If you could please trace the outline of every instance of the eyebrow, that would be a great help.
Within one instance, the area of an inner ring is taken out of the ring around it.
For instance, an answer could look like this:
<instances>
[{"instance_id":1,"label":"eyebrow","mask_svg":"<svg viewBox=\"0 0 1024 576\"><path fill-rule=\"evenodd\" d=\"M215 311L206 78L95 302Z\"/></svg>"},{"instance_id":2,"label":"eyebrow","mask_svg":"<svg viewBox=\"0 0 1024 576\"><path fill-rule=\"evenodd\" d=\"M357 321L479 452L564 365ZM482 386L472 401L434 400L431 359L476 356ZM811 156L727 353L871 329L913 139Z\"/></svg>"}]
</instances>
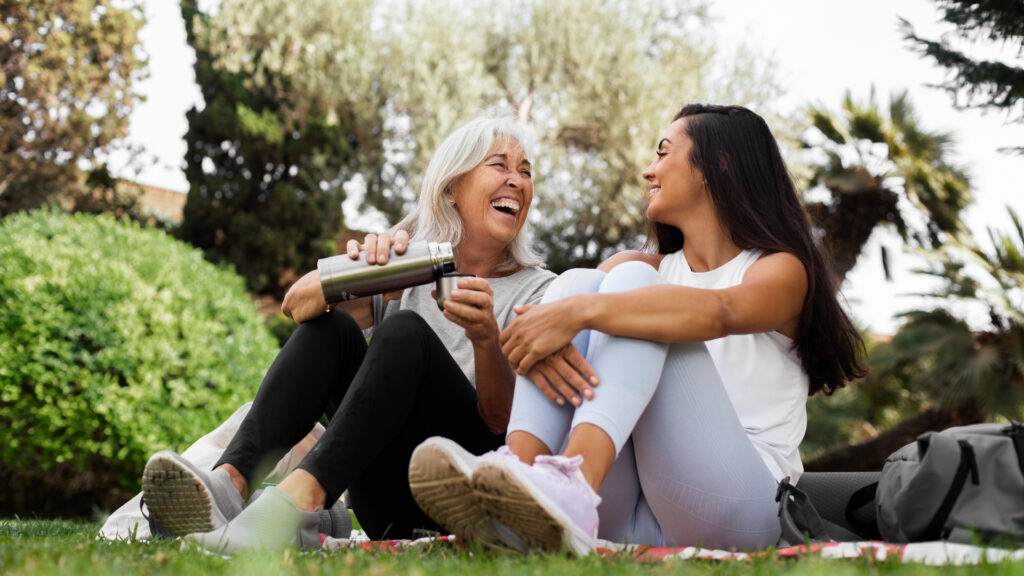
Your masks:
<instances>
[{"instance_id":1,"label":"eyebrow","mask_svg":"<svg viewBox=\"0 0 1024 576\"><path fill-rule=\"evenodd\" d=\"M667 138L662 138L658 143L656 147L656 149L661 149L662 145L662 144L667 143L671 144L671 140Z\"/></svg>"},{"instance_id":2,"label":"eyebrow","mask_svg":"<svg viewBox=\"0 0 1024 576\"><path fill-rule=\"evenodd\" d=\"M492 154L485 159L485 162L493 158L498 157L504 160L508 161L508 155L504 153L496 153ZM528 159L524 158L520 163L532 167L531 163Z\"/></svg>"}]
</instances>

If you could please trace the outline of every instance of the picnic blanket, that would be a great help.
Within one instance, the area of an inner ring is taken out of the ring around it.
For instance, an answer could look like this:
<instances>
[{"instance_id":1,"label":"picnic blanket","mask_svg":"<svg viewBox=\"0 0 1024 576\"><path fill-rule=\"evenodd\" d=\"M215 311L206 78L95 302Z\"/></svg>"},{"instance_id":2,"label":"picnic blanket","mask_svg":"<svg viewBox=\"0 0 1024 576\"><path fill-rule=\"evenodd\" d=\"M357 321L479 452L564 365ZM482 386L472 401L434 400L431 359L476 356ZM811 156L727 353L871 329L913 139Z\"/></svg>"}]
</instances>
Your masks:
<instances>
[{"instance_id":1,"label":"picnic blanket","mask_svg":"<svg viewBox=\"0 0 1024 576\"><path fill-rule=\"evenodd\" d=\"M989 548L940 541L905 544L891 544L875 541L830 543L784 547L773 551L778 557L794 559L807 556L815 556L827 559L854 559L866 557L879 561L894 559L903 563L917 563L934 566L945 565L975 565L983 563L1024 560L1024 549ZM690 547L658 547L631 545L600 541L595 553L602 556L613 557L625 555L639 562L661 562L671 560L746 561L769 554L765 552L746 553ZM461 542L454 536L446 536L405 540L371 541L357 530L349 539L322 537L322 546L329 551L356 548L377 553L398 552L410 547L441 546L462 547Z\"/></svg>"}]
</instances>

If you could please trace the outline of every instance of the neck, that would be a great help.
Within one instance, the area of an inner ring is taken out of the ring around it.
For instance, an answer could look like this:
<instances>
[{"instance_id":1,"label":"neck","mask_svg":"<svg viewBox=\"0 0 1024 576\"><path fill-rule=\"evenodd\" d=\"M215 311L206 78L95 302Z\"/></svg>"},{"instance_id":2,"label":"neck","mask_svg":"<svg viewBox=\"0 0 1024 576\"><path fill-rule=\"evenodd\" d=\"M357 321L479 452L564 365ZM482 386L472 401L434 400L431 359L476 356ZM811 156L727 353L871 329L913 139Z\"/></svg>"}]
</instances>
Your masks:
<instances>
[{"instance_id":1,"label":"neck","mask_svg":"<svg viewBox=\"0 0 1024 576\"><path fill-rule=\"evenodd\" d=\"M721 224L716 216L693 218L679 226L685 238L683 250L687 262L693 272L706 272L717 268L727 263L738 255L742 250L731 240L731 235Z\"/></svg>"},{"instance_id":2,"label":"neck","mask_svg":"<svg viewBox=\"0 0 1024 576\"><path fill-rule=\"evenodd\" d=\"M472 274L479 277L492 278L501 275L495 271L504 258L504 249L496 251L475 247L463 241L456 249L456 257L458 264L458 272L465 274Z\"/></svg>"}]
</instances>

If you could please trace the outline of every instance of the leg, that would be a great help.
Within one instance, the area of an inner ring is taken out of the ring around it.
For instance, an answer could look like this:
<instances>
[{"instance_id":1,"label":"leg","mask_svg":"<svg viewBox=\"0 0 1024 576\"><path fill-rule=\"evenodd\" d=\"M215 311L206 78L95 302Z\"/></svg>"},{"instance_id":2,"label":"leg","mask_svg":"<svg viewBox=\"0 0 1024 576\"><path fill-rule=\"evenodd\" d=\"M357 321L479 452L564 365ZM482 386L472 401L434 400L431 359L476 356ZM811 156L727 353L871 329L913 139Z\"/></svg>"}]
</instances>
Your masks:
<instances>
[{"instance_id":1,"label":"leg","mask_svg":"<svg viewBox=\"0 0 1024 576\"><path fill-rule=\"evenodd\" d=\"M602 384L595 391L594 398L583 403L574 413L570 438L564 454L569 457L583 455L582 473L596 493L616 456L621 451L637 422L653 396L660 380L668 346L644 340L611 336L598 332L592 332L586 358L601 377ZM601 284L600 293L620 292L662 282L660 275L649 265L639 262L631 262L615 267Z\"/></svg>"},{"instance_id":2,"label":"leg","mask_svg":"<svg viewBox=\"0 0 1024 576\"><path fill-rule=\"evenodd\" d=\"M349 314L339 308L298 327L270 367L257 393L252 408L216 466L236 470L238 474L232 476L233 482L241 481L242 487L239 491L245 496L247 487L259 482L287 450L302 439L322 414L334 414L366 354L366 342L361 330Z\"/></svg>"},{"instance_id":3,"label":"leg","mask_svg":"<svg viewBox=\"0 0 1024 576\"><path fill-rule=\"evenodd\" d=\"M520 376L517 379L508 431L508 445L513 452L529 464L537 454L550 454L561 449L569 431L574 407L568 404L560 406L552 402L527 378ZM562 274L550 285L542 299L542 303L556 301L573 295L597 292L606 275L601 271L586 269L573 269ZM586 355L590 335L590 331L581 331L572 342L582 355Z\"/></svg>"},{"instance_id":4,"label":"leg","mask_svg":"<svg viewBox=\"0 0 1024 576\"><path fill-rule=\"evenodd\" d=\"M476 455L500 446L502 436L492 434L478 415L476 392L429 325L416 313L404 312L394 316L377 328L363 364L344 399L319 442L298 467L314 477L332 499L347 488L354 511L366 527L381 528L373 537L382 537L389 525L388 537L406 537L414 527L437 527L431 522L424 524L425 517L413 501L408 486L408 464L413 449L426 438L436 435L451 438Z\"/></svg>"},{"instance_id":5,"label":"leg","mask_svg":"<svg viewBox=\"0 0 1024 576\"><path fill-rule=\"evenodd\" d=\"M780 535L774 498L777 483L744 431L705 346L701 343L672 344L660 385L633 432L638 474L644 496L668 545L701 545L718 548L755 549L774 545ZM645 540L640 532L650 533L653 527L636 523L632 542L661 544Z\"/></svg>"}]
</instances>

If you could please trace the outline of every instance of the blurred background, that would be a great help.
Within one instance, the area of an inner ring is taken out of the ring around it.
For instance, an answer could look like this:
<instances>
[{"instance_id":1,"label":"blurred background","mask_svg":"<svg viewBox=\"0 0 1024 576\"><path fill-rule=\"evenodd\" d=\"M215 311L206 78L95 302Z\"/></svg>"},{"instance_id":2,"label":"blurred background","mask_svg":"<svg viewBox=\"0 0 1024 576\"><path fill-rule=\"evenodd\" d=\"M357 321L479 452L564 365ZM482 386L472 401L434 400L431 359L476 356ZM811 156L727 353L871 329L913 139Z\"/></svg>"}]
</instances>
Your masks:
<instances>
[{"instance_id":1,"label":"blurred background","mask_svg":"<svg viewBox=\"0 0 1024 576\"><path fill-rule=\"evenodd\" d=\"M742 104L766 117L780 142L842 285L843 297L869 344L870 376L829 397L813 397L803 456L810 470L879 469L886 455L921 432L974 421L1021 419L1024 387L1024 233L1017 215L1024 205L1024 4L990 1L922 0L825 3L808 0L478 0L182 0L0 0L0 483L0 515L77 516L113 509L135 492L147 455L161 448L183 449L252 397L267 366L294 326L277 311L289 284L350 238L384 230L412 208L422 170L439 141L460 123L483 113L516 115L536 128L534 229L536 245L554 271L589 265L643 242L644 186L639 175L675 112L688 102Z\"/></svg>"}]
</instances>

